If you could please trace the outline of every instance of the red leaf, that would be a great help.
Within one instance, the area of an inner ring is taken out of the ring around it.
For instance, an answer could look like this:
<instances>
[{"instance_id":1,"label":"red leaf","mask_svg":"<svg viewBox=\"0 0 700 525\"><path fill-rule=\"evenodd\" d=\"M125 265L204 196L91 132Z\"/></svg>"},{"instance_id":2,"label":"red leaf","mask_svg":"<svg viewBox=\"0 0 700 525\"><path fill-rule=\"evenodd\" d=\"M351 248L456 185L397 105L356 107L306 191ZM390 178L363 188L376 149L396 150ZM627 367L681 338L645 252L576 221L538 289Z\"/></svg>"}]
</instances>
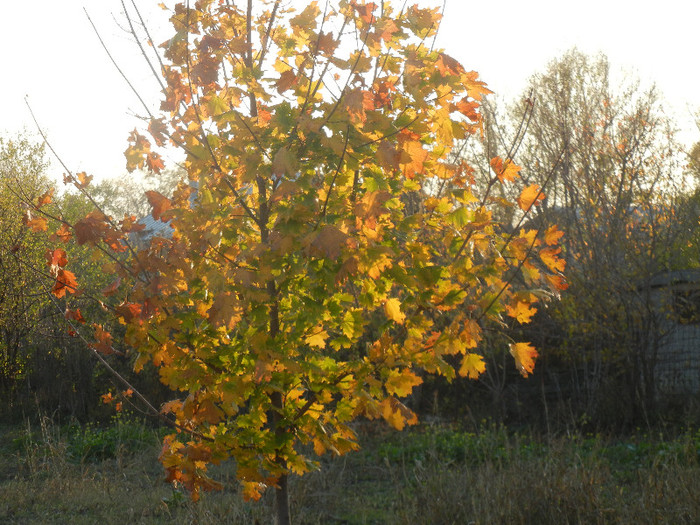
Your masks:
<instances>
[{"instance_id":1,"label":"red leaf","mask_svg":"<svg viewBox=\"0 0 700 525\"><path fill-rule=\"evenodd\" d=\"M87 216L76 223L73 228L78 244L86 244L84 243L94 244L101 239L108 227L106 216L102 213L97 211L92 211Z\"/></svg>"},{"instance_id":2,"label":"red leaf","mask_svg":"<svg viewBox=\"0 0 700 525\"><path fill-rule=\"evenodd\" d=\"M118 276L115 281L114 281L107 287L102 290L101 293L106 296L110 296L115 294L121 282L121 280Z\"/></svg>"},{"instance_id":3,"label":"red leaf","mask_svg":"<svg viewBox=\"0 0 700 525\"><path fill-rule=\"evenodd\" d=\"M108 355L116 352L112 346L112 336L109 332L105 331L101 325L94 325L96 342L90 344L90 347L99 352Z\"/></svg>"},{"instance_id":4,"label":"red leaf","mask_svg":"<svg viewBox=\"0 0 700 525\"><path fill-rule=\"evenodd\" d=\"M66 320L73 320L81 324L85 324L87 322L82 315L80 309L73 310L67 309L64 315Z\"/></svg>"},{"instance_id":5,"label":"red leaf","mask_svg":"<svg viewBox=\"0 0 700 525\"><path fill-rule=\"evenodd\" d=\"M376 3L371 2L363 5L359 5L355 2L352 2L352 6L357 12L361 20L369 24L373 22L374 18L373 12L377 7Z\"/></svg>"},{"instance_id":6,"label":"red leaf","mask_svg":"<svg viewBox=\"0 0 700 525\"><path fill-rule=\"evenodd\" d=\"M125 302L115 307L116 313L123 318L126 323L129 323L135 319L140 318L142 315L143 308L141 304L133 303L127 303Z\"/></svg>"},{"instance_id":7,"label":"red leaf","mask_svg":"<svg viewBox=\"0 0 700 525\"><path fill-rule=\"evenodd\" d=\"M437 61L436 66L440 75L445 76L456 75L460 75L465 72L465 70L461 63L455 59L444 53L440 53Z\"/></svg>"},{"instance_id":8,"label":"red leaf","mask_svg":"<svg viewBox=\"0 0 700 525\"><path fill-rule=\"evenodd\" d=\"M148 126L148 130L157 145L161 147L165 145L165 140L168 133L167 126L163 118L159 119L151 119Z\"/></svg>"},{"instance_id":9,"label":"red leaf","mask_svg":"<svg viewBox=\"0 0 700 525\"><path fill-rule=\"evenodd\" d=\"M164 164L160 155L156 152L152 152L147 155L146 160L146 165L149 171L158 174L161 172L164 167Z\"/></svg>"},{"instance_id":10,"label":"red leaf","mask_svg":"<svg viewBox=\"0 0 700 525\"><path fill-rule=\"evenodd\" d=\"M283 72L277 82L277 90L280 94L290 89L297 81L297 76L292 69L290 69Z\"/></svg>"}]
</instances>

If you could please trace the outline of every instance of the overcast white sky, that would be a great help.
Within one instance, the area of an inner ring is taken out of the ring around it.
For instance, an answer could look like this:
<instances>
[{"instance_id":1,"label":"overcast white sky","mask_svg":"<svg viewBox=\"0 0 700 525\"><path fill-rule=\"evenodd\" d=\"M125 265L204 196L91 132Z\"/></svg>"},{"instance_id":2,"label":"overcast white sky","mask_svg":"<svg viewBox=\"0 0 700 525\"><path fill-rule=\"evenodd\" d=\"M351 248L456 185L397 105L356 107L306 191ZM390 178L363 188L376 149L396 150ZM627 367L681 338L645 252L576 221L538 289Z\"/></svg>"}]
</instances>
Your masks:
<instances>
[{"instance_id":1,"label":"overcast white sky","mask_svg":"<svg viewBox=\"0 0 700 525\"><path fill-rule=\"evenodd\" d=\"M139 123L132 114L144 114L138 101L109 62L82 9L85 5L118 62L154 108L158 107L158 88L126 33L117 24L122 21L120 0L32 0L25 2L3 2L3 29L0 33L3 73L0 88L0 133L11 135L23 129L36 130L24 101L26 94L39 122L46 131L50 141L71 170L92 173L98 178L123 175L127 133ZM700 108L700 39L696 26L700 17L700 3L695 0L667 0L662 3L640 0L490 0L484 1L448 0L438 45L463 63L466 68L476 70L495 93L509 99L522 91L528 77L573 46L590 53L605 52L615 68L623 68L647 82L657 82L691 141L700 138L691 125L690 112ZM159 43L167 37L167 15L156 7L158 0L135 0L146 15ZM50 172L57 177L64 171L55 160ZM419 4L435 4L437 0L422 0Z\"/></svg>"}]
</instances>

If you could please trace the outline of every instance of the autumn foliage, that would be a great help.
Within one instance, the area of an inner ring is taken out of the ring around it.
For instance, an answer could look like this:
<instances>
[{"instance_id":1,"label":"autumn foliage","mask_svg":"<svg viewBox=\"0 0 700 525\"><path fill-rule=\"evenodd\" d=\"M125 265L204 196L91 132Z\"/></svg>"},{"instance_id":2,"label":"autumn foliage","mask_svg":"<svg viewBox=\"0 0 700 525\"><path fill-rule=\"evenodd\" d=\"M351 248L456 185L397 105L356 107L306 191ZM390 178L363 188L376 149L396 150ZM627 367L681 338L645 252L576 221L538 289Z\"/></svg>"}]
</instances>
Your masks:
<instances>
[{"instance_id":1,"label":"autumn foliage","mask_svg":"<svg viewBox=\"0 0 700 525\"><path fill-rule=\"evenodd\" d=\"M172 13L173 37L162 45L165 86L160 114L149 121L148 135L132 132L126 154L128 169L162 170L158 147L169 145L184 149L187 176L171 198L149 191L153 219L170 222L172 236L151 238L148 246L136 246L131 235L143 226L134 217L112 218L97 210L73 224L58 222L54 239L58 245L71 237L93 248L115 280L100 299L127 331L123 340L115 340L108 327L87 322L70 305L80 287L60 247L46 253L55 296L66 301L67 317L100 353L133 352L137 371L150 361L177 396L161 409L178 429L164 441L161 458L170 478L194 492L218 487L207 475L207 466L234 457L245 496L253 499L291 473L302 474L318 466L307 452L343 454L358 447L350 422L358 418L383 419L398 430L418 419L402 402L421 381L419 372L477 378L486 366L479 350L483 328L529 322L543 299L564 286L556 226L543 232L495 222L492 209L507 203L475 192L472 168L459 158L457 146L482 130L478 103L489 91L477 75L431 44L441 18L436 10L343 0L333 7L311 2L302 12L292 12L281 2L228 3L201 0L190 6L179 2ZM510 159L494 158L492 184L519 184L518 166ZM537 351L526 342L512 342L510 350L523 376L532 372ZM521 217L545 198L541 187L525 187L515 203ZM47 227L41 208L51 199L47 193L25 221L34 229ZM68 174L66 181L86 192L89 176Z\"/></svg>"}]
</instances>

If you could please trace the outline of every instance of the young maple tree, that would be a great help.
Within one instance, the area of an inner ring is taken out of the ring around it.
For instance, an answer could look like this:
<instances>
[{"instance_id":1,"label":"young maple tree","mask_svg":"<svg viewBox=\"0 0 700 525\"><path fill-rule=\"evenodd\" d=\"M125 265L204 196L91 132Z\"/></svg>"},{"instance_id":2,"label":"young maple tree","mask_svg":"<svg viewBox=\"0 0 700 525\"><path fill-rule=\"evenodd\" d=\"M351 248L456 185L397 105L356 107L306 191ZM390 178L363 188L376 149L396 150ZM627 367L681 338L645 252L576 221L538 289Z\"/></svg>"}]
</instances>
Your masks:
<instances>
[{"instance_id":1,"label":"young maple tree","mask_svg":"<svg viewBox=\"0 0 700 525\"><path fill-rule=\"evenodd\" d=\"M185 151L187 176L170 199L149 191L153 219L168 222L173 234L152 238L147 246L136 248L130 235L142 227L134 217L112 218L97 210L74 224L62 222L55 236L91 245L106 258L105 269L118 277L103 301L127 329L123 344L137 354L136 371L150 361L159 369L162 382L182 394L161 408L179 430L165 439L161 459L171 480L184 484L196 499L200 490L219 486L207 476L207 465L234 457L244 497L258 499L267 486L276 487L278 520L288 522L287 477L317 468L309 452L342 454L359 447L350 423L358 417L382 418L398 430L417 421L416 415L401 402L421 380L418 370L447 376L479 377L485 366L478 349L484 323L528 322L545 290L563 288L556 226L541 232L496 223L490 206L505 206L503 199L490 199L490 187L516 183L519 169L510 159L492 159L493 179L485 195L474 195L472 169L458 157L456 146L481 130L480 99L489 91L474 73L431 44L441 18L437 10L342 0L334 6L312 2L300 13L284 7L280 0L239 3L204 0L176 5L172 13L173 37L164 44L162 115L150 119L149 138L135 131L126 152L128 169L162 170L163 161L155 149L171 143ZM49 253L55 295L70 300L79 287L60 248ZM526 342L513 342L510 349L523 376L532 372L537 351ZM524 214L545 197L540 186L525 187L514 205ZM93 326L93 350L110 353L114 337L105 326ZM79 173L65 178L84 192L90 177ZM67 317L79 318L69 305Z\"/></svg>"}]
</instances>

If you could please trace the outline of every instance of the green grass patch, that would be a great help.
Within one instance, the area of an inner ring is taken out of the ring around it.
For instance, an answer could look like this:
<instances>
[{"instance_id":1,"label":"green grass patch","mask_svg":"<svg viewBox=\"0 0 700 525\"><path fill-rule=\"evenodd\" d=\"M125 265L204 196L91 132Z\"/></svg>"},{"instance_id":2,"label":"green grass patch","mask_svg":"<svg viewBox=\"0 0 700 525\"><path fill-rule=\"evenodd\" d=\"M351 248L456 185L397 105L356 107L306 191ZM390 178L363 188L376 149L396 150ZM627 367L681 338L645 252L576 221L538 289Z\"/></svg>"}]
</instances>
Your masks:
<instances>
[{"instance_id":1,"label":"green grass patch","mask_svg":"<svg viewBox=\"0 0 700 525\"><path fill-rule=\"evenodd\" d=\"M292 513L296 524L484 524L641 523L694 524L700 522L700 432L692 429L675 435L645 434L609 438L594 435L542 436L491 425L472 433L454 426L424 425L398 434L379 426L370 425L361 431L362 451L338 458L322 457L321 470L291 481ZM122 417L105 426L53 425L47 419L35 425L0 428L0 523L15 524L54 523L147 524L193 523L206 524L271 523L272 491L259 503L243 502L239 495L232 463L214 469L214 474L226 487L222 492L206 494L198 504L192 504L181 489L165 483L157 458L161 434L141 422Z\"/></svg>"}]
</instances>

